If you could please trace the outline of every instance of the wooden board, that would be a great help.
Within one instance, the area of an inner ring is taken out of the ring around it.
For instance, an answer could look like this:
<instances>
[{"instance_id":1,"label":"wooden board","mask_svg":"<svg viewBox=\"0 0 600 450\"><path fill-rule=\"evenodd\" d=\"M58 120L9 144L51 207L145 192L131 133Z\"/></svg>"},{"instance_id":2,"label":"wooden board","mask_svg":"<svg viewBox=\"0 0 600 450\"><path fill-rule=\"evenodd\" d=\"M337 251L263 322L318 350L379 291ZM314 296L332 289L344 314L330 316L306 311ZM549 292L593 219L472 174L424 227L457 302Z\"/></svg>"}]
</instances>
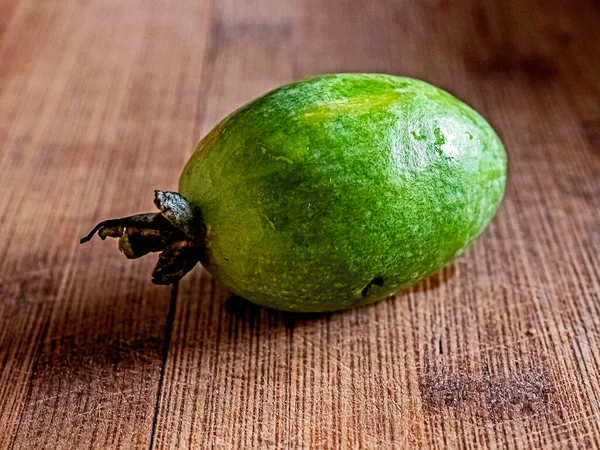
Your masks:
<instances>
[{"instance_id":1,"label":"wooden board","mask_svg":"<svg viewBox=\"0 0 600 450\"><path fill-rule=\"evenodd\" d=\"M52 2L0 0L0 425L0 449L145 448L534 448L600 448L600 61L599 10L592 0L424 1L195 1L97 0ZM152 189L176 189L178 175L198 139L234 108L278 85L318 72L373 71L418 77L445 88L480 111L501 134L509 154L509 178L505 201L495 221L465 256L410 291L365 308L325 315L294 315L261 309L229 294L199 267L174 289L150 284L153 256L128 263L116 250L114 241L80 247L77 240L98 220L152 209Z\"/></svg>"}]
</instances>

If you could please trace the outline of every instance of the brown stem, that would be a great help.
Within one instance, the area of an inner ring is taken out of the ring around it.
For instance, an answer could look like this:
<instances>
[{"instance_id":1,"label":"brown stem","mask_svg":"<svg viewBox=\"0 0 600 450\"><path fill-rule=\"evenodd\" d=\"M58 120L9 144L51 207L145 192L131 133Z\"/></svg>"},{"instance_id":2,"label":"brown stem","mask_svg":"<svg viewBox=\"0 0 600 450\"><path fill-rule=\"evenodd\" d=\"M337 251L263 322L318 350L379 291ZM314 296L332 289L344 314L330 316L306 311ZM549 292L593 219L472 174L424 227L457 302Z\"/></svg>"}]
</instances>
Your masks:
<instances>
[{"instance_id":1,"label":"brown stem","mask_svg":"<svg viewBox=\"0 0 600 450\"><path fill-rule=\"evenodd\" d=\"M161 252L156 266L153 273L153 283L158 284L172 284L179 280L197 264L203 258L204 243L203 239L204 235L201 223L191 205L179 193L164 191L155 191L155 204L161 212L140 214L122 218L106 220L97 224L91 232L80 240L82 244L89 241L97 233L102 240L108 237L119 238L119 250L129 259L135 259L152 252Z\"/></svg>"}]
</instances>

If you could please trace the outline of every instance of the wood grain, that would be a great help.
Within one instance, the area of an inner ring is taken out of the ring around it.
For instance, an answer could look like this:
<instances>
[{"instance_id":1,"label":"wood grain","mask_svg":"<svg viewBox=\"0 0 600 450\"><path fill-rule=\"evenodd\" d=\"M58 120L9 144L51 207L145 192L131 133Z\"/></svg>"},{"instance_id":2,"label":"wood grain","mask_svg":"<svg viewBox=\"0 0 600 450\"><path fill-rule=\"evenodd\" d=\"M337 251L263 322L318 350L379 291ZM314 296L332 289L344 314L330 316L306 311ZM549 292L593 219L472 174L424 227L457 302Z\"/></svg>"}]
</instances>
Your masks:
<instances>
[{"instance_id":1,"label":"wood grain","mask_svg":"<svg viewBox=\"0 0 600 450\"><path fill-rule=\"evenodd\" d=\"M356 0L134 1L100 0L50 2L0 0L0 444L0 448L70 449L75 448L374 448L600 448L600 109L599 10L593 1L452 1L446 0L361 2ZM129 263L107 241L80 248L77 241L97 220L150 210L153 189L176 189L178 175L197 139L234 108L280 84L320 72L377 71L417 77L445 88L480 111L501 134L510 156L506 199L495 221L467 254L425 282L376 305L329 315L295 315L262 309L228 293L205 272L198 268L173 289L150 284L153 256Z\"/></svg>"}]
</instances>

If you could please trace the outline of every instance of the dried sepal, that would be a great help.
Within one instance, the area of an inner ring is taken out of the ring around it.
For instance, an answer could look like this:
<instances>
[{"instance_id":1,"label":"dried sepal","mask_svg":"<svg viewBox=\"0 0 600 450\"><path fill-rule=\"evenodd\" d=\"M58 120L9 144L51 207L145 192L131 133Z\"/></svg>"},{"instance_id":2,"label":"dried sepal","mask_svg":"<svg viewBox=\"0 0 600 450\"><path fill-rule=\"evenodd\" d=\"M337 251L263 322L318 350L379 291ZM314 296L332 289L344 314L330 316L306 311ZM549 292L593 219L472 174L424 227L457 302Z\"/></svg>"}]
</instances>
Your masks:
<instances>
[{"instance_id":1,"label":"dried sepal","mask_svg":"<svg viewBox=\"0 0 600 450\"><path fill-rule=\"evenodd\" d=\"M89 234L81 239L80 243L88 242L97 232L101 240L110 237L119 239L119 250L129 259L135 259L152 252L160 252L158 261L153 273L153 283L158 284L171 284L176 282L192 269L202 258L203 252L203 245L202 226L190 204L179 193L164 191L155 191L155 204L159 209L161 213L152 213L140 214L118 219L108 220L98 223Z\"/></svg>"}]
</instances>

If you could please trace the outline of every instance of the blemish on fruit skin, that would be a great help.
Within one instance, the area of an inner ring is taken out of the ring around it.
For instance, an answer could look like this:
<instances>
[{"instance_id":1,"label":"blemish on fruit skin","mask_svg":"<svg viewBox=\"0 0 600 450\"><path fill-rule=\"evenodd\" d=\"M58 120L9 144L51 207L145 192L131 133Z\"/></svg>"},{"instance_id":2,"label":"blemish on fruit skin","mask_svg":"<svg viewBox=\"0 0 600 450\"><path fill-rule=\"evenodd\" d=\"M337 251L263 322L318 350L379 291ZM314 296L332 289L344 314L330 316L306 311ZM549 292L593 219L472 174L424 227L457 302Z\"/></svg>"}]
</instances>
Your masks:
<instances>
[{"instance_id":1,"label":"blemish on fruit skin","mask_svg":"<svg viewBox=\"0 0 600 450\"><path fill-rule=\"evenodd\" d=\"M420 141L426 140L427 138L427 136L423 134L418 134L414 131L412 131L411 134L414 139Z\"/></svg>"},{"instance_id":2,"label":"blemish on fruit skin","mask_svg":"<svg viewBox=\"0 0 600 450\"><path fill-rule=\"evenodd\" d=\"M434 145L438 146L442 146L445 142L445 138L441 131L442 130L438 127L434 129L434 135L436 139L434 143Z\"/></svg>"},{"instance_id":3,"label":"blemish on fruit skin","mask_svg":"<svg viewBox=\"0 0 600 450\"><path fill-rule=\"evenodd\" d=\"M265 147L261 145L261 150L263 154L272 159L277 161L281 161L286 163L289 164L294 164L294 162L290 159L284 156L280 155L272 155L270 151Z\"/></svg>"},{"instance_id":4,"label":"blemish on fruit skin","mask_svg":"<svg viewBox=\"0 0 600 450\"><path fill-rule=\"evenodd\" d=\"M384 286L384 280L381 276L376 276L364 287L361 293L362 298L363 297L367 297L371 291L375 286L380 287Z\"/></svg>"},{"instance_id":5,"label":"blemish on fruit skin","mask_svg":"<svg viewBox=\"0 0 600 450\"><path fill-rule=\"evenodd\" d=\"M275 160L282 161L287 163L290 164L294 164L294 162L290 159L286 157L282 156L277 156L272 158Z\"/></svg>"},{"instance_id":6,"label":"blemish on fruit skin","mask_svg":"<svg viewBox=\"0 0 600 450\"><path fill-rule=\"evenodd\" d=\"M453 144L456 140L456 133L452 131L442 130L441 126L434 129L434 135L436 139L434 143L434 146L440 156L444 156L452 158L459 156L462 152Z\"/></svg>"}]
</instances>

